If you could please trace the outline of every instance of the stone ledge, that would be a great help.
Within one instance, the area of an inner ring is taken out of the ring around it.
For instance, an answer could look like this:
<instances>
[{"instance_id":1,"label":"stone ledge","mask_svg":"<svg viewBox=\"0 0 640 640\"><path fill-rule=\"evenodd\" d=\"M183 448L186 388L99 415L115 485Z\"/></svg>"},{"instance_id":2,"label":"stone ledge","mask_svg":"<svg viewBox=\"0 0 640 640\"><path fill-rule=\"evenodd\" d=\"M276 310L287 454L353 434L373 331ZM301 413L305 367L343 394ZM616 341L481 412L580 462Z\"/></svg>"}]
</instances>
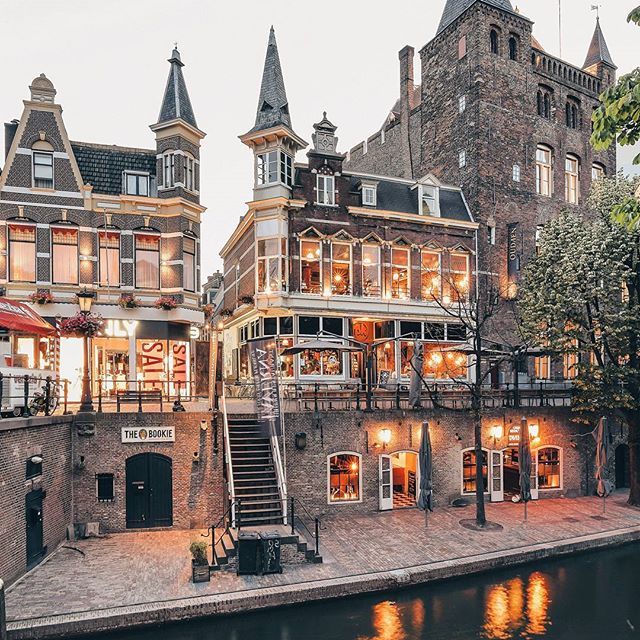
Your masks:
<instances>
[{"instance_id":1,"label":"stone ledge","mask_svg":"<svg viewBox=\"0 0 640 640\"><path fill-rule=\"evenodd\" d=\"M72 424L75 415L53 415L51 416L37 416L25 418L24 417L10 418L4 418L0 419L0 432L5 431L15 430L33 427L48 426L58 424Z\"/></svg>"},{"instance_id":2,"label":"stone ledge","mask_svg":"<svg viewBox=\"0 0 640 640\"><path fill-rule=\"evenodd\" d=\"M32 640L66 638L76 635L85 635L197 618L238 613L254 610L401 588L528 563L541 560L640 541L640 526L622 529L544 543L417 566L396 569L388 571L249 590L179 599L163 602L150 603L10 622L7 626L9 640Z\"/></svg>"}]
</instances>

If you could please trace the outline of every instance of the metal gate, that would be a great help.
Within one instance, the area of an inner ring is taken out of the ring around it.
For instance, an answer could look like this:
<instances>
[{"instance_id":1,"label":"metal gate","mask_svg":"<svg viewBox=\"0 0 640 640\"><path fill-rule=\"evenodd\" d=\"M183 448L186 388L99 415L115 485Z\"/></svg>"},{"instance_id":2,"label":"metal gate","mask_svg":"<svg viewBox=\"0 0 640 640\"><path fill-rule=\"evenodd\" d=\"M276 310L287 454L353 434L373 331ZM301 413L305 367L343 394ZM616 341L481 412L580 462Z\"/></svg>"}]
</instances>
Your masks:
<instances>
[{"instance_id":1,"label":"metal gate","mask_svg":"<svg viewBox=\"0 0 640 640\"><path fill-rule=\"evenodd\" d=\"M128 458L126 462L126 528L137 528L164 527L172 525L172 459L166 456L154 453L143 453Z\"/></svg>"}]
</instances>

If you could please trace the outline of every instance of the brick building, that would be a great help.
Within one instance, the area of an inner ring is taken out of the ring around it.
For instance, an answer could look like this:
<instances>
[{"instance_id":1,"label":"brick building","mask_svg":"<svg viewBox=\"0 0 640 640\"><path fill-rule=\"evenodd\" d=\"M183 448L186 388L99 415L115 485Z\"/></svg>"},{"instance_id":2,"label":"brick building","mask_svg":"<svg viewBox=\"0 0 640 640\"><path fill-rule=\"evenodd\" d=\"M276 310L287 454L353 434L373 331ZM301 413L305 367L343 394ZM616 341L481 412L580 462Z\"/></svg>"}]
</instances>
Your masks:
<instances>
[{"instance_id":1,"label":"brick building","mask_svg":"<svg viewBox=\"0 0 640 640\"><path fill-rule=\"evenodd\" d=\"M0 284L8 298L28 301L36 291L44 304L35 304L39 313L53 324L78 312L75 296L82 288L96 293L93 310L108 320L104 336L92 340L92 377L95 394L99 380L106 394L141 380L146 386L161 385L166 391L187 390L191 381L190 352L190 328L203 322L200 300L200 220L205 209L199 203L199 146L205 134L198 128L184 79L180 54L175 49L169 59L170 70L158 120L151 128L157 141L153 150L70 141L52 82L42 74L33 81L20 119L5 125L6 160L0 176ZM71 399L79 396L79 364L83 358L78 340L63 337L60 344L25 336L15 339L10 350L32 368L51 369L71 380ZM155 307L160 297L170 298L167 309ZM126 298L133 298L138 306L124 309Z\"/></svg>"}]
</instances>

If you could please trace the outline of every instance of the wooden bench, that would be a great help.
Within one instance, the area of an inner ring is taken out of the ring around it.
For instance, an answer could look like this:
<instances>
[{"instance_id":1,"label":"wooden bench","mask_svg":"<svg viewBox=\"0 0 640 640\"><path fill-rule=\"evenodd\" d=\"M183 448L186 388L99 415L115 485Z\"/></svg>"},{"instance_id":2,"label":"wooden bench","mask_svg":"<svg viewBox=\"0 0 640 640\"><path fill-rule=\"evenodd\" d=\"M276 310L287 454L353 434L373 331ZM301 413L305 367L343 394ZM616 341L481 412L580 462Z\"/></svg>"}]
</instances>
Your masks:
<instances>
[{"instance_id":1,"label":"wooden bench","mask_svg":"<svg viewBox=\"0 0 640 640\"><path fill-rule=\"evenodd\" d=\"M116 394L117 408L117 412L120 413L120 404L136 403L138 406L138 412L142 412L142 405L145 403L160 403L160 411L162 411L163 403L162 391L159 389L151 389L147 390L143 389L141 390L117 390Z\"/></svg>"}]
</instances>

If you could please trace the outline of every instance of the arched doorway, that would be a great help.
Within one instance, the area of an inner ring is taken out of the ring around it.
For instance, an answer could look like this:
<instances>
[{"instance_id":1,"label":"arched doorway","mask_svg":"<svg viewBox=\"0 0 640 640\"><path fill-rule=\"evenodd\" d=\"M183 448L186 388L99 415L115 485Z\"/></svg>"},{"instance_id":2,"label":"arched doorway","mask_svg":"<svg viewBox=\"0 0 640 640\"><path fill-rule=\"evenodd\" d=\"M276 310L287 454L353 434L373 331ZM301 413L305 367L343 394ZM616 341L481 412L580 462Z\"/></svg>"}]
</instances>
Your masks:
<instances>
[{"instance_id":1,"label":"arched doorway","mask_svg":"<svg viewBox=\"0 0 640 640\"><path fill-rule=\"evenodd\" d=\"M143 453L131 457L126 460L126 528L137 528L163 527L172 525L172 461L169 457L155 453Z\"/></svg>"},{"instance_id":2,"label":"arched doorway","mask_svg":"<svg viewBox=\"0 0 640 640\"><path fill-rule=\"evenodd\" d=\"M615 473L616 489L626 488L630 488L630 479L629 475L630 471L629 458L629 448L627 444L619 444L615 451Z\"/></svg>"}]
</instances>

